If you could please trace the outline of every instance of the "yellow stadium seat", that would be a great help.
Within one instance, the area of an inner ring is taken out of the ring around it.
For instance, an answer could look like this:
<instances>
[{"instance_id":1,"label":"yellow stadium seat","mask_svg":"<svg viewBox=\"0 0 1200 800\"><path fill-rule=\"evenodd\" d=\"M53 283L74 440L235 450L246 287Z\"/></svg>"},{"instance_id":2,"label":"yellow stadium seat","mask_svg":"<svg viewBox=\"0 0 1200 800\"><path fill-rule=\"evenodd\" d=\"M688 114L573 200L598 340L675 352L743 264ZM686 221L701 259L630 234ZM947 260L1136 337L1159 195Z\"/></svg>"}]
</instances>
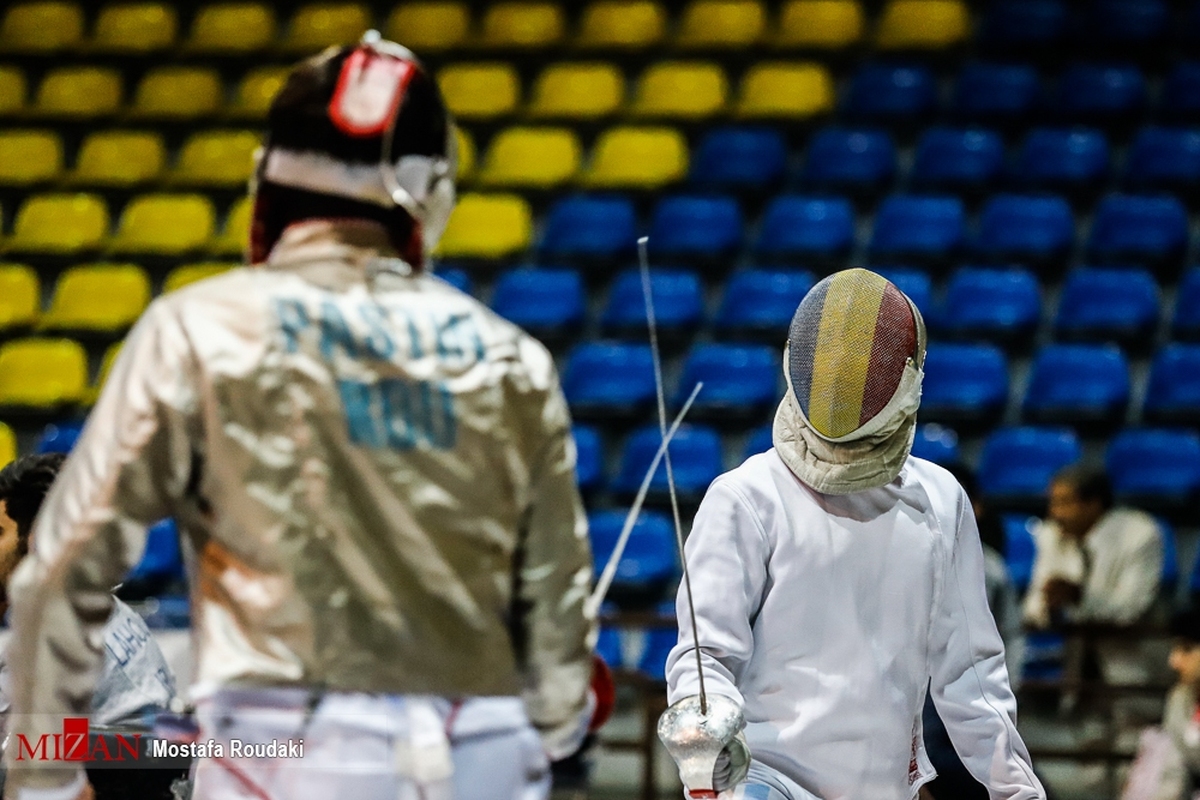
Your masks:
<instances>
[{"instance_id":1,"label":"yellow stadium seat","mask_svg":"<svg viewBox=\"0 0 1200 800\"><path fill-rule=\"evenodd\" d=\"M218 110L222 101L223 91L218 73L212 69L170 66L154 68L143 77L137 88L131 112L133 116L145 118L174 119L190 119L213 114Z\"/></svg>"},{"instance_id":2,"label":"yellow stadium seat","mask_svg":"<svg viewBox=\"0 0 1200 800\"><path fill-rule=\"evenodd\" d=\"M33 196L26 200L17 213L13 235L6 241L6 249L12 251L35 252L66 255L97 249L107 235L109 226L109 215L103 199L95 194L44 194Z\"/></svg>"},{"instance_id":3,"label":"yellow stadium seat","mask_svg":"<svg viewBox=\"0 0 1200 800\"><path fill-rule=\"evenodd\" d=\"M0 114L16 114L24 109L27 92L27 85L24 74L19 68L5 66L0 68Z\"/></svg>"},{"instance_id":4,"label":"yellow stadium seat","mask_svg":"<svg viewBox=\"0 0 1200 800\"><path fill-rule=\"evenodd\" d=\"M596 188L629 188L656 189L679 180L686 175L688 167L688 153L686 141L678 130L658 127L617 127L603 132L593 148L590 166L583 178L583 184Z\"/></svg>"},{"instance_id":5,"label":"yellow stadium seat","mask_svg":"<svg viewBox=\"0 0 1200 800\"><path fill-rule=\"evenodd\" d=\"M186 46L191 51L218 55L223 54L248 53L265 49L273 43L278 28L274 13L269 5L251 2L221 2L201 8L194 19Z\"/></svg>"},{"instance_id":6,"label":"yellow stadium seat","mask_svg":"<svg viewBox=\"0 0 1200 800\"><path fill-rule=\"evenodd\" d=\"M460 182L471 179L474 175L476 160L476 148L473 140L469 133L459 126L456 126L457 148L457 162L456 180Z\"/></svg>"},{"instance_id":7,"label":"yellow stadium seat","mask_svg":"<svg viewBox=\"0 0 1200 800\"><path fill-rule=\"evenodd\" d=\"M209 248L211 252L221 255L241 255L247 250L252 210L252 202L250 197L243 197L235 201L230 210L220 234L214 239Z\"/></svg>"},{"instance_id":8,"label":"yellow stadium seat","mask_svg":"<svg viewBox=\"0 0 1200 800\"><path fill-rule=\"evenodd\" d=\"M708 62L660 62L648 68L639 79L631 112L638 116L664 117L696 120L708 117L721 111L727 102L728 86L724 72L719 65Z\"/></svg>"},{"instance_id":9,"label":"yellow stadium seat","mask_svg":"<svg viewBox=\"0 0 1200 800\"><path fill-rule=\"evenodd\" d=\"M595 0L584 11L576 44L582 48L633 50L648 48L658 44L664 39L667 25L667 14L663 7L652 0Z\"/></svg>"},{"instance_id":10,"label":"yellow stadium seat","mask_svg":"<svg viewBox=\"0 0 1200 800\"><path fill-rule=\"evenodd\" d=\"M167 274L163 284L163 293L171 292L197 282L223 273L240 265L236 263L228 262L203 262L185 265L173 269Z\"/></svg>"},{"instance_id":11,"label":"yellow stadium seat","mask_svg":"<svg viewBox=\"0 0 1200 800\"><path fill-rule=\"evenodd\" d=\"M858 0L792 0L785 4L781 10L775 44L782 47L836 50L855 44L861 39L864 25L864 13Z\"/></svg>"},{"instance_id":12,"label":"yellow stadium seat","mask_svg":"<svg viewBox=\"0 0 1200 800\"><path fill-rule=\"evenodd\" d=\"M736 48L749 46L758 42L765 30L766 14L759 0L695 0L684 10L676 43L684 48Z\"/></svg>"},{"instance_id":13,"label":"yellow stadium seat","mask_svg":"<svg viewBox=\"0 0 1200 800\"><path fill-rule=\"evenodd\" d=\"M16 3L9 7L0 25L0 52L48 52L77 47L82 42L84 23L83 10L77 2L40 1Z\"/></svg>"},{"instance_id":14,"label":"yellow stadium seat","mask_svg":"<svg viewBox=\"0 0 1200 800\"><path fill-rule=\"evenodd\" d=\"M17 186L28 185L56 178L62 170L63 162L62 145L58 135L51 131L25 130L9 130L0 132L0 185Z\"/></svg>"},{"instance_id":15,"label":"yellow stadium seat","mask_svg":"<svg viewBox=\"0 0 1200 800\"><path fill-rule=\"evenodd\" d=\"M559 3L541 2L518 2L498 2L489 8L483 19L481 42L484 46L522 48L541 47L555 44L563 39L565 26L563 13Z\"/></svg>"},{"instance_id":16,"label":"yellow stadium seat","mask_svg":"<svg viewBox=\"0 0 1200 800\"><path fill-rule=\"evenodd\" d=\"M969 34L969 13L965 4L960 0L892 0L885 7L878 24L877 33L877 46L882 49L939 49L955 45L965 40Z\"/></svg>"},{"instance_id":17,"label":"yellow stadium seat","mask_svg":"<svg viewBox=\"0 0 1200 800\"><path fill-rule=\"evenodd\" d=\"M514 67L506 63L479 63L447 66L438 73L437 78L446 103L451 112L458 118L483 119L498 117L512 112L517 106L520 96L520 80Z\"/></svg>"},{"instance_id":18,"label":"yellow stadium seat","mask_svg":"<svg viewBox=\"0 0 1200 800\"><path fill-rule=\"evenodd\" d=\"M374 26L372 15L366 6L354 3L318 3L302 6L292 18L282 44L285 49L294 52L315 52L333 45L350 44L360 39L363 33Z\"/></svg>"},{"instance_id":19,"label":"yellow stadium seat","mask_svg":"<svg viewBox=\"0 0 1200 800\"><path fill-rule=\"evenodd\" d=\"M615 64L601 63L568 63L551 65L542 72L535 83L529 109L529 115L540 118L558 118L580 120L598 119L616 112L624 102L625 78Z\"/></svg>"},{"instance_id":20,"label":"yellow stadium seat","mask_svg":"<svg viewBox=\"0 0 1200 800\"><path fill-rule=\"evenodd\" d=\"M755 65L744 75L736 110L737 115L746 118L807 119L827 113L833 109L835 97L833 81L828 71L820 64L800 62L769 62Z\"/></svg>"},{"instance_id":21,"label":"yellow stadium seat","mask_svg":"<svg viewBox=\"0 0 1200 800\"><path fill-rule=\"evenodd\" d=\"M40 312L40 284L37 273L29 266L18 264L0 264L0 330L5 331L35 325Z\"/></svg>"},{"instance_id":22,"label":"yellow stadium seat","mask_svg":"<svg viewBox=\"0 0 1200 800\"><path fill-rule=\"evenodd\" d=\"M83 347L77 342L68 339L50 338L27 338L11 341L0 347L0 406L40 408L47 409L77 403L85 399L87 394L87 356Z\"/></svg>"},{"instance_id":23,"label":"yellow stadium seat","mask_svg":"<svg viewBox=\"0 0 1200 800\"><path fill-rule=\"evenodd\" d=\"M6 466L18 457L18 453L15 435L12 430L7 424L0 422L0 468Z\"/></svg>"},{"instance_id":24,"label":"yellow stadium seat","mask_svg":"<svg viewBox=\"0 0 1200 800\"><path fill-rule=\"evenodd\" d=\"M63 272L56 283L49 308L41 318L39 327L44 330L98 333L117 333L132 326L147 306L151 296L150 283L146 272L136 265L122 264L96 264L72 267Z\"/></svg>"},{"instance_id":25,"label":"yellow stadium seat","mask_svg":"<svg viewBox=\"0 0 1200 800\"><path fill-rule=\"evenodd\" d=\"M562 128L510 128L497 135L490 145L478 178L479 183L486 186L537 189L549 189L565 183L572 179L579 170L581 161L581 145L573 131Z\"/></svg>"},{"instance_id":26,"label":"yellow stadium seat","mask_svg":"<svg viewBox=\"0 0 1200 800\"><path fill-rule=\"evenodd\" d=\"M178 19L174 8L161 3L151 2L130 2L105 7L100 13L95 24L91 45L94 49L104 52L144 53L167 48L174 44L178 31Z\"/></svg>"},{"instance_id":27,"label":"yellow stadium seat","mask_svg":"<svg viewBox=\"0 0 1200 800\"><path fill-rule=\"evenodd\" d=\"M131 200L123 212L117 230L111 242L111 250L116 253L132 253L152 255L175 255L195 250L205 245L213 237L215 213L211 201L205 196L197 194L149 194L138 196Z\"/></svg>"},{"instance_id":28,"label":"yellow stadium seat","mask_svg":"<svg viewBox=\"0 0 1200 800\"><path fill-rule=\"evenodd\" d=\"M236 118L253 119L265 119L274 98L284 84L291 69L284 67L263 67L254 69L247 73L238 86L233 103L228 108L229 115Z\"/></svg>"},{"instance_id":29,"label":"yellow stadium seat","mask_svg":"<svg viewBox=\"0 0 1200 800\"><path fill-rule=\"evenodd\" d=\"M82 402L90 405L95 403L101 392L123 347L124 341L116 341L105 350L95 382L86 389Z\"/></svg>"},{"instance_id":30,"label":"yellow stadium seat","mask_svg":"<svg viewBox=\"0 0 1200 800\"><path fill-rule=\"evenodd\" d=\"M122 90L120 74L114 69L86 67L63 67L50 71L40 84L35 103L35 111L40 114L65 117L84 118L115 113L121 104Z\"/></svg>"},{"instance_id":31,"label":"yellow stadium seat","mask_svg":"<svg viewBox=\"0 0 1200 800\"><path fill-rule=\"evenodd\" d=\"M132 131L106 131L90 134L81 145L75 168L68 176L68 181L78 185L124 187L134 186L157 178L164 170L166 154L162 138L156 133Z\"/></svg>"},{"instance_id":32,"label":"yellow stadium seat","mask_svg":"<svg viewBox=\"0 0 1200 800\"><path fill-rule=\"evenodd\" d=\"M396 7L389 17L385 29L385 36L393 41L400 42L420 53L427 51L441 51L462 46L467 41L470 31L470 12L464 2L406 2Z\"/></svg>"},{"instance_id":33,"label":"yellow stadium seat","mask_svg":"<svg viewBox=\"0 0 1200 800\"><path fill-rule=\"evenodd\" d=\"M513 255L528 248L532 237L532 214L529 206L523 198L509 194L486 194L466 193L459 201L452 213L446 230L438 246L438 255L445 257L497 259Z\"/></svg>"},{"instance_id":34,"label":"yellow stadium seat","mask_svg":"<svg viewBox=\"0 0 1200 800\"><path fill-rule=\"evenodd\" d=\"M193 135L182 145L177 166L169 175L172 182L193 185L227 187L245 184L250 177L253 167L253 154L262 141L260 135L252 131L210 131Z\"/></svg>"}]
</instances>

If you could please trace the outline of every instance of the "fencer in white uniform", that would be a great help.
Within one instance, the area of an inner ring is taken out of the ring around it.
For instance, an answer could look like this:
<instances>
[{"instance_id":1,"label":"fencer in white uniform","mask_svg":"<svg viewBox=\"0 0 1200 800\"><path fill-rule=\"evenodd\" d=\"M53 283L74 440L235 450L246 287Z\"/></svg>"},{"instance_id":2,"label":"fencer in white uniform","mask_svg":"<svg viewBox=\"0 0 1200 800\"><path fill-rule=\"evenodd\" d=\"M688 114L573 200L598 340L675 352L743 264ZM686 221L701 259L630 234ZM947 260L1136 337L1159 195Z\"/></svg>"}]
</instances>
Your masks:
<instances>
[{"instance_id":1,"label":"fencer in white uniform","mask_svg":"<svg viewBox=\"0 0 1200 800\"><path fill-rule=\"evenodd\" d=\"M678 760L689 796L786 800L909 800L933 774L922 745L921 712L928 689L966 768L999 800L1045 798L1015 724L1016 706L1007 675L1002 642L987 604L982 550L969 500L950 472L910 455L926 343L919 312L895 286L867 270L846 270L819 282L795 312L784 361L790 388L774 419L774 447L714 481L700 507L685 546L709 709L741 711L745 730L708 724L697 710L700 687L686 595L682 587L677 604L681 638L666 662L670 703L659 731Z\"/></svg>"}]
</instances>

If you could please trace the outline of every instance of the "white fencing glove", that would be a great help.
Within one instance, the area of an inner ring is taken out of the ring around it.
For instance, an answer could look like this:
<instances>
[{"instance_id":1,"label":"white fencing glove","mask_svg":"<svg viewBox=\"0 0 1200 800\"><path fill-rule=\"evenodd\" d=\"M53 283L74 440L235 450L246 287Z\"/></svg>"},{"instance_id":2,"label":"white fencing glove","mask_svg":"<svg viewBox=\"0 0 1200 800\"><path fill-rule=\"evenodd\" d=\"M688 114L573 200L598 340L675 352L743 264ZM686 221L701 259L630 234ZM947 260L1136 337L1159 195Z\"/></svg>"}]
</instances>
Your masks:
<instances>
[{"instance_id":1,"label":"white fencing glove","mask_svg":"<svg viewBox=\"0 0 1200 800\"><path fill-rule=\"evenodd\" d=\"M750 751L742 731L744 719L741 709L735 701L719 695L707 696L707 713L702 714L699 696L687 697L670 706L659 719L658 736L678 766L680 776L689 797L694 799L716 798L718 794L734 787L745 779L750 765Z\"/></svg>"}]
</instances>

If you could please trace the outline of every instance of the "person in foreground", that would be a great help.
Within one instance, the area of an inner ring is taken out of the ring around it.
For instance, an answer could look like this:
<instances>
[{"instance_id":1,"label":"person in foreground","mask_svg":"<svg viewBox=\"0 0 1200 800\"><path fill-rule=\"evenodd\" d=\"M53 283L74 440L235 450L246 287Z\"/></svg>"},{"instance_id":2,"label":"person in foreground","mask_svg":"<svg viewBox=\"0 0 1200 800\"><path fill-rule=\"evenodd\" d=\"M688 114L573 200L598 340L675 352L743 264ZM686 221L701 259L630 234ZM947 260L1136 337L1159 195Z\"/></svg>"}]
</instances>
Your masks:
<instances>
[{"instance_id":1,"label":"person in foreground","mask_svg":"<svg viewBox=\"0 0 1200 800\"><path fill-rule=\"evenodd\" d=\"M249 265L157 299L132 331L88 423L38 519L30 555L13 576L14 622L12 657L14 728L30 736L60 731L63 718L86 710L99 660L98 634L110 607L109 590L141 551L147 524L169 514L178 519L187 549L195 639L198 742L224 745L201 752L194 765L194 800L538 799L549 791L548 761L578 749L589 726L594 621L585 606L592 571L585 518L576 487L569 416L550 354L534 339L423 269L454 205L455 131L433 78L408 50L370 34L357 46L328 50L294 68L272 104L256 176ZM9 757L9 798L43 800L83 796L85 777L73 764L16 762ZM303 743L303 757L235 758L231 741Z\"/></svg>"},{"instance_id":2,"label":"person in foreground","mask_svg":"<svg viewBox=\"0 0 1200 800\"><path fill-rule=\"evenodd\" d=\"M666 664L670 707L660 722L660 735L676 759L690 797L753 798L757 800L910 800L933 775L922 745L921 709L928 690L966 767L995 800L1032 800L1046 797L1015 724L1016 707L1005 664L1003 644L988 606L981 546L969 498L947 470L910 455L926 345L922 318L910 300L891 283L866 269L851 269L821 280L800 303L791 324L783 364L789 387L774 419L773 448L714 481L701 504L685 547L709 714L699 713L700 682L685 591L676 600L681 635ZM744 732L719 721L744 717ZM702 767L689 753L713 754Z\"/></svg>"}]
</instances>

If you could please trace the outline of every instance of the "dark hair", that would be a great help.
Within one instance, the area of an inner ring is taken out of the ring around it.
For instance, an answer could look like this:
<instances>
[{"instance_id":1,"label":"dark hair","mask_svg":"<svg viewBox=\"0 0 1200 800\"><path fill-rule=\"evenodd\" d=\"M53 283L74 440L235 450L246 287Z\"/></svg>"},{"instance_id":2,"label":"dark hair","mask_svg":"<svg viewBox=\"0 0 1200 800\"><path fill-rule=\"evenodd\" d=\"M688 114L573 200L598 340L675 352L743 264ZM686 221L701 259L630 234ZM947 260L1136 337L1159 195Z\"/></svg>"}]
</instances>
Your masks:
<instances>
[{"instance_id":1,"label":"dark hair","mask_svg":"<svg viewBox=\"0 0 1200 800\"><path fill-rule=\"evenodd\" d=\"M1169 631L1172 637L1200 645L1200 610L1188 609L1173 614L1169 623Z\"/></svg>"},{"instance_id":2,"label":"dark hair","mask_svg":"<svg viewBox=\"0 0 1200 800\"><path fill-rule=\"evenodd\" d=\"M22 457L0 470L0 500L5 502L7 515L16 523L18 535L18 555L26 555L33 522L51 486L57 477L65 457L63 453L48 453Z\"/></svg>"},{"instance_id":3,"label":"dark hair","mask_svg":"<svg viewBox=\"0 0 1200 800\"><path fill-rule=\"evenodd\" d=\"M1080 500L1086 502L1098 501L1103 509L1107 510L1112 507L1114 501L1112 488L1106 473L1101 469L1089 468L1077 465L1072 465L1061 470L1055 474L1052 483L1064 483L1073 487Z\"/></svg>"}]
</instances>

